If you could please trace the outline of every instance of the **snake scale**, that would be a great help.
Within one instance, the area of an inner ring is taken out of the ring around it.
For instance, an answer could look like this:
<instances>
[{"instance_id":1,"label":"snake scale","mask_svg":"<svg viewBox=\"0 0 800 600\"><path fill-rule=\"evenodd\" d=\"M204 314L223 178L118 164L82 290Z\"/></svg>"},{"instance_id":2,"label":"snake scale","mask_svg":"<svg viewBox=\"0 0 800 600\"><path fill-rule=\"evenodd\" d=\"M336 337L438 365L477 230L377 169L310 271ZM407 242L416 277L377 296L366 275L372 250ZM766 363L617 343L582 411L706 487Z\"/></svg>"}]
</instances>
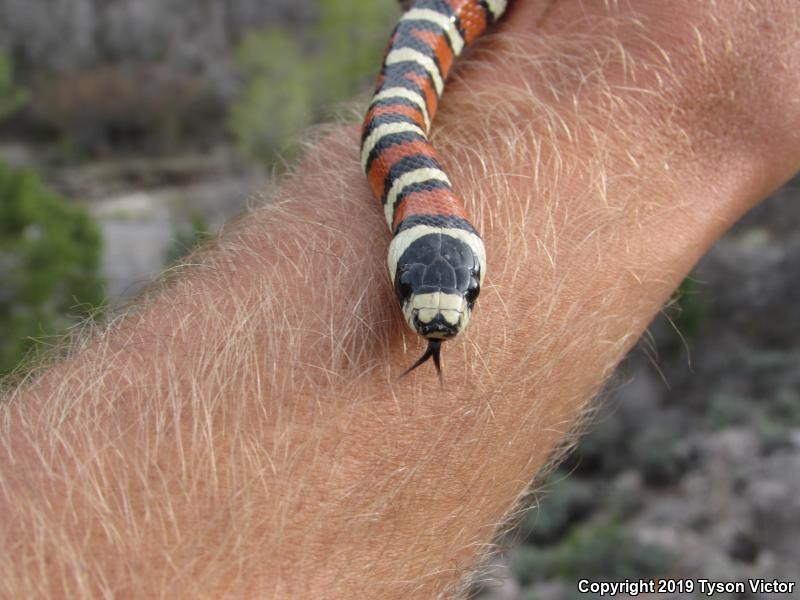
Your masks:
<instances>
[{"instance_id":1,"label":"snake scale","mask_svg":"<svg viewBox=\"0 0 800 600\"><path fill-rule=\"evenodd\" d=\"M505 13L507 0L417 0L408 8L391 34L374 94L363 122L361 144L361 162L374 195L381 201L387 222L393 235L388 252L389 274L408 327L429 341L426 351L406 373L432 358L441 378L440 350L442 342L456 336L466 328L486 273L486 252L483 242L442 167L428 136L448 76L457 57Z\"/></svg>"}]
</instances>

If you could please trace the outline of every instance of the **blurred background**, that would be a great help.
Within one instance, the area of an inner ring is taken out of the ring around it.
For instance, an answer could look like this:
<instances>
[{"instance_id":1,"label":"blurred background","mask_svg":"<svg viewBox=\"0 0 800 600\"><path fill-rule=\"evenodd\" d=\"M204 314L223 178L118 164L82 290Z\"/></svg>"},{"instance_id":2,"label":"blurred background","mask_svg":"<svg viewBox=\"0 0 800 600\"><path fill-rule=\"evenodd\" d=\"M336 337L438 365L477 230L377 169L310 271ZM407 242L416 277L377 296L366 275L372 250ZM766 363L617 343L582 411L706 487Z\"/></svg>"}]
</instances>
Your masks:
<instances>
[{"instance_id":1,"label":"blurred background","mask_svg":"<svg viewBox=\"0 0 800 600\"><path fill-rule=\"evenodd\" d=\"M171 263L268 190L296 151L296 138L305 126L332 118L340 105L371 87L388 34L400 11L395 0L0 0L0 374L11 372L53 343L58 334L85 317L119 307ZM506 550L494 558L473 593L484 600L577 599L576 580L664 577L702 577L717 580L796 578L800 553L800 182L796 179L745 218L698 265L608 387L593 428L559 469L551 474L519 528L499 541Z\"/></svg>"}]
</instances>

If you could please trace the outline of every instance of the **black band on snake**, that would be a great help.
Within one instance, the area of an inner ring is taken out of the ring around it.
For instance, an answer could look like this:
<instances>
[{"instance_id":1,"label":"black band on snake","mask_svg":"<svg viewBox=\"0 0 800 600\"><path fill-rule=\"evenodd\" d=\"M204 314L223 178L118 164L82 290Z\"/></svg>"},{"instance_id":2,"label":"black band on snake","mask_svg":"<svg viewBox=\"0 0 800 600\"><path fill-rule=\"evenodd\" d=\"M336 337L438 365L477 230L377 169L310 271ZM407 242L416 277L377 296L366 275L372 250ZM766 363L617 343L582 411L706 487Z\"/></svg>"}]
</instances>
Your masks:
<instances>
[{"instance_id":1,"label":"black band on snake","mask_svg":"<svg viewBox=\"0 0 800 600\"><path fill-rule=\"evenodd\" d=\"M363 124L361 147L362 164L373 192L380 201L393 236L388 255L389 273L406 322L411 329L428 340L427 351L403 376L432 358L441 379L441 343L463 332L468 323L486 273L486 254L483 242L444 171L428 136L446 80L455 60L469 44L482 35L505 11L507 0L417 0L408 9L392 33L375 91Z\"/></svg>"}]
</instances>

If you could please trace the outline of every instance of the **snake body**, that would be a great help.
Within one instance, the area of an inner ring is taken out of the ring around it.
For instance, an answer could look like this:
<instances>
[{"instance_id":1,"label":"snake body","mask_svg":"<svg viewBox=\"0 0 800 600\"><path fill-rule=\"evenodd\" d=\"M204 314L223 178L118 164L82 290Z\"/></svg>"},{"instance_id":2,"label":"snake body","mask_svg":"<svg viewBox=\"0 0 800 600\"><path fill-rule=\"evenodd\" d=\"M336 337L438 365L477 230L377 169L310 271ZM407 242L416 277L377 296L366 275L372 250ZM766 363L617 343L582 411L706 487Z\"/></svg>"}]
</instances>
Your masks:
<instances>
[{"instance_id":1,"label":"snake body","mask_svg":"<svg viewBox=\"0 0 800 600\"><path fill-rule=\"evenodd\" d=\"M432 357L441 377L440 358L441 342L459 334L466 327L486 273L486 253L484 244L442 167L428 136L446 80L455 60L469 44L482 35L505 12L506 0L418 0L405 13L393 31L384 58L376 89L363 123L361 143L361 161L373 193L382 203L386 219L393 235L388 254L389 273L406 322L411 329L428 340L427 352L408 370L413 369Z\"/></svg>"}]
</instances>

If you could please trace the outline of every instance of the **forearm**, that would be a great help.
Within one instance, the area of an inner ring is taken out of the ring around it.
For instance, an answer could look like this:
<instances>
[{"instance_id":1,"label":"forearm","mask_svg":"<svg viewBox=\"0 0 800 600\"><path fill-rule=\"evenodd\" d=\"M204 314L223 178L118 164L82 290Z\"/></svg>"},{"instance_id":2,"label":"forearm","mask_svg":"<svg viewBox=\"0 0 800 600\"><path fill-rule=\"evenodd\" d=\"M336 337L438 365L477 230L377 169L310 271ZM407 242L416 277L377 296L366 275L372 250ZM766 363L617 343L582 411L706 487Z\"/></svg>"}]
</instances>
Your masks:
<instances>
[{"instance_id":1,"label":"forearm","mask_svg":"<svg viewBox=\"0 0 800 600\"><path fill-rule=\"evenodd\" d=\"M771 2L770 31L745 23L734 3L712 15L673 20L674 30L660 32L657 15L602 10L604 21L571 2L517 3L499 35L482 45L449 85L432 138L488 245L488 276L470 329L445 347L445 388L424 368L398 383L395 379L420 352L421 343L402 324L385 270L389 233L359 169L356 129L341 130L314 147L274 203L255 211L226 234L214 249L132 315L11 398L5 409L0 465L0 543L6 549L0 578L6 594L111 589L122 595L253 593L268 597L435 597L453 590L489 541L495 529L583 412L585 406L700 254L743 212L799 167L787 157L798 156L798 106L781 98L797 95L796 14ZM752 56L771 57L769 73ZM755 100L771 83L781 88Z\"/></svg>"}]
</instances>

